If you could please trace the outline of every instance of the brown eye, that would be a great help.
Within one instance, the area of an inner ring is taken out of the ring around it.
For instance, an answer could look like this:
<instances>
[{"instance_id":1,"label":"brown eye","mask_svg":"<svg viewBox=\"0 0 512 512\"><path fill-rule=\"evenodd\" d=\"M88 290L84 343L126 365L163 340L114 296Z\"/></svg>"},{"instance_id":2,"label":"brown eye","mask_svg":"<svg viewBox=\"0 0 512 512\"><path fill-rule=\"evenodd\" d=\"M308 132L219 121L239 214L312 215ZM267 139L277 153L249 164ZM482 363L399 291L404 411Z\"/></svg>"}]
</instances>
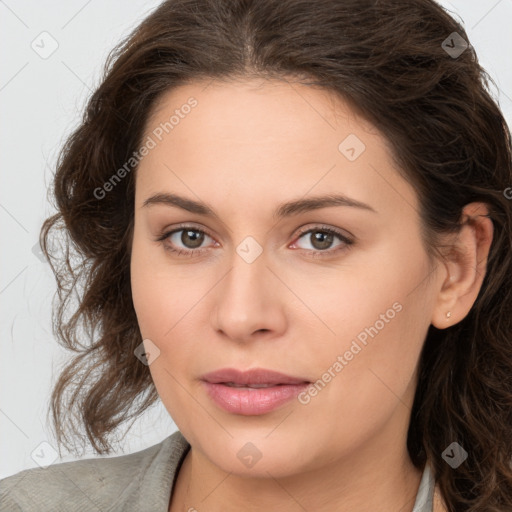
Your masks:
<instances>
[{"instance_id":1,"label":"brown eye","mask_svg":"<svg viewBox=\"0 0 512 512\"><path fill-rule=\"evenodd\" d=\"M185 230L180 230L181 232L180 242L184 244L186 248L195 249L201 246L203 242L205 237L204 233L198 230L184 229Z\"/></svg>"},{"instance_id":2,"label":"brown eye","mask_svg":"<svg viewBox=\"0 0 512 512\"><path fill-rule=\"evenodd\" d=\"M303 238L312 246L310 251L316 254L323 253L330 254L346 248L354 242L340 232L331 228L322 228L318 227L301 232L297 241ZM333 243L336 238L341 241L331 250ZM298 247L304 249L309 249L306 247Z\"/></svg>"},{"instance_id":3,"label":"brown eye","mask_svg":"<svg viewBox=\"0 0 512 512\"><path fill-rule=\"evenodd\" d=\"M332 244L334 239L334 235L325 232L319 231L315 231L310 233L310 240L312 244L315 249L322 250L329 249Z\"/></svg>"},{"instance_id":4,"label":"brown eye","mask_svg":"<svg viewBox=\"0 0 512 512\"><path fill-rule=\"evenodd\" d=\"M162 234L157 240L158 241L163 243L164 249L175 253L179 255L195 256L207 249L202 246L206 238L213 239L203 231L192 227L191 226L173 230Z\"/></svg>"}]
</instances>

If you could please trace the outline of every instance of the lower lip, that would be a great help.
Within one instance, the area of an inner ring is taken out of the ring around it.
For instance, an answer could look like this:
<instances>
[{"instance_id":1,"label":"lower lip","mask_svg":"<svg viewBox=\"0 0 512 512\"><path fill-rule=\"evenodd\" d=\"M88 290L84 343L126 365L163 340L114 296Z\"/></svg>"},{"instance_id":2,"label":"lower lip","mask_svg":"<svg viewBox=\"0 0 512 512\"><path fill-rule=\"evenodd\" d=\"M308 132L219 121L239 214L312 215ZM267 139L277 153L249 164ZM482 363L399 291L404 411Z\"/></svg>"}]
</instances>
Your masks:
<instances>
[{"instance_id":1,"label":"lower lip","mask_svg":"<svg viewBox=\"0 0 512 512\"><path fill-rule=\"evenodd\" d=\"M309 385L308 383L293 385L281 385L265 388L242 388L232 387L222 384L215 384L203 381L207 392L216 404L228 412L243 415L259 415L267 413L276 409L293 399Z\"/></svg>"}]
</instances>

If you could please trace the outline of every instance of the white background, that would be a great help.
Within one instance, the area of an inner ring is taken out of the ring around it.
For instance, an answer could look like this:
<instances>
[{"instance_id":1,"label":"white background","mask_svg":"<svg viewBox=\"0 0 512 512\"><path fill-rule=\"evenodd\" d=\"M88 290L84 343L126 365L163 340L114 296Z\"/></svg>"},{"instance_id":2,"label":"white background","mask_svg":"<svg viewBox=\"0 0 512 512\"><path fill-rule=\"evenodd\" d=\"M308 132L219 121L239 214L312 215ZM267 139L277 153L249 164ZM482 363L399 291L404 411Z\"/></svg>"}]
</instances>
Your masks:
<instances>
[{"instance_id":1,"label":"white background","mask_svg":"<svg viewBox=\"0 0 512 512\"><path fill-rule=\"evenodd\" d=\"M47 197L57 154L67 136L78 123L86 100L98 82L107 53L160 2L155 0L70 0L66 2L46 1L0 0L0 44L2 48L0 70L0 151L2 184L0 188L0 445L0 479L37 464L32 452L51 454L51 449L44 442L56 446L46 422L49 394L60 367L68 356L53 338L51 328L51 302L55 289L55 282L49 267L33 253L43 220L52 212ZM494 91L510 126L512 119L512 68L510 64L512 45L512 0L454 0L440 2L462 21L481 62L496 82L499 90ZM124 438L118 454L131 453L155 444L177 429L162 404L158 404L137 421ZM44 60L30 46L44 30L58 42L58 49ZM74 460L73 456L67 455L55 462ZM91 448L85 453L86 458L96 456Z\"/></svg>"}]
</instances>

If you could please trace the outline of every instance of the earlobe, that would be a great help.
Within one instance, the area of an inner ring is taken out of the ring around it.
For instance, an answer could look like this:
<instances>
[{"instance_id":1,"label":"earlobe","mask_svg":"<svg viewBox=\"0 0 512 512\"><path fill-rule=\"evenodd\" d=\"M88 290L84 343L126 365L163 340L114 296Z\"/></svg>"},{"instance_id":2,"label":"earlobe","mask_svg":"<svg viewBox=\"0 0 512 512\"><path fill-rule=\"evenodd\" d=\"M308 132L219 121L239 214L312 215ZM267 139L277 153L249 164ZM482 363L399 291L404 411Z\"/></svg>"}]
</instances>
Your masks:
<instances>
[{"instance_id":1,"label":"earlobe","mask_svg":"<svg viewBox=\"0 0 512 512\"><path fill-rule=\"evenodd\" d=\"M488 207L483 203L470 203L463 208L461 230L448 241L451 250L445 256L444 264L446 271L446 276L438 291L431 322L437 328L442 329L452 326L465 318L471 309L478 295L485 276L489 252L493 236L493 225L489 215Z\"/></svg>"}]
</instances>

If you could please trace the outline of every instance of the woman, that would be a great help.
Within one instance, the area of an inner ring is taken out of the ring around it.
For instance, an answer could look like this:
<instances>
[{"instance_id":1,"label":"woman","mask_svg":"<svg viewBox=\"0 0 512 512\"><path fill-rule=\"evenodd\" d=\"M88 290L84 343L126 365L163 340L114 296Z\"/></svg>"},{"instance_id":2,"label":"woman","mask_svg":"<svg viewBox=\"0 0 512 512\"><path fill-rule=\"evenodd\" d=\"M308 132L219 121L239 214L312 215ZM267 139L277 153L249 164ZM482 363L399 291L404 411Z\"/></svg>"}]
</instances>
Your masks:
<instances>
[{"instance_id":1,"label":"woman","mask_svg":"<svg viewBox=\"0 0 512 512\"><path fill-rule=\"evenodd\" d=\"M479 65L464 30L433 1L175 0L162 3L109 58L105 78L90 100L83 123L65 144L54 181L58 213L43 224L42 244L55 272L62 298L56 319L62 343L80 352L61 375L51 397L57 439L67 447L72 436L83 433L98 453L109 453L115 429L160 398L179 429L161 443L138 453L109 459L82 460L19 473L2 481L2 510L70 510L227 511L232 510L399 511L507 511L512 507L511 430L511 210L507 192L512 182L511 138L502 114L486 89L488 76ZM54 228L65 227L70 254L51 253L48 246ZM82 283L85 290L71 318L66 317L75 287ZM91 339L84 347L84 326Z\"/></svg>"}]
</instances>

